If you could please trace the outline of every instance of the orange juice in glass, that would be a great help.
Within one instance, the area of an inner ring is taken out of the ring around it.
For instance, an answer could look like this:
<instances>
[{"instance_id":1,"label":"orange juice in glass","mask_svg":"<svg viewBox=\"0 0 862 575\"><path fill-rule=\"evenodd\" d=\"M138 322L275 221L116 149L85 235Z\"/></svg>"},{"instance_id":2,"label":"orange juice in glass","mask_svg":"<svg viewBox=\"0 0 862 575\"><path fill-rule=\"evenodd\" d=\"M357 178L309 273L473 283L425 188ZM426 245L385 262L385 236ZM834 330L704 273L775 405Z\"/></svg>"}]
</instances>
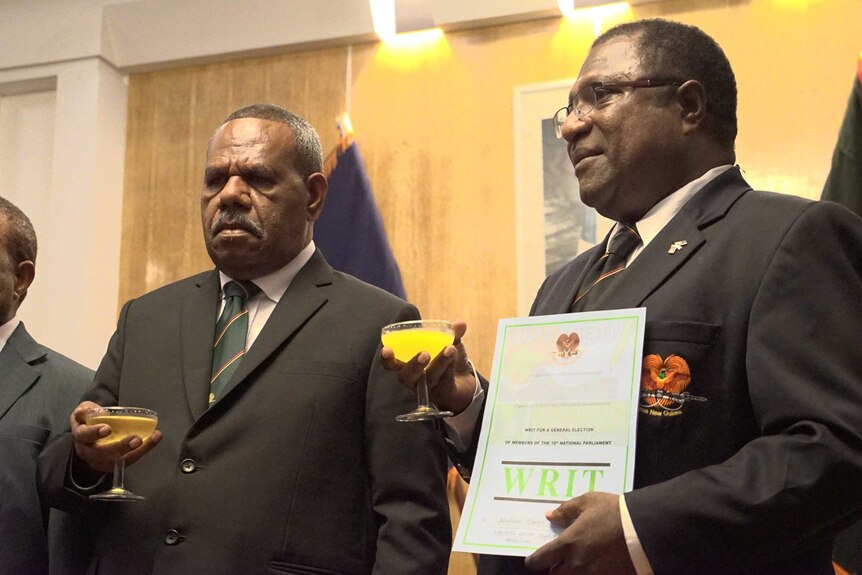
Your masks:
<instances>
[{"instance_id":1,"label":"orange juice in glass","mask_svg":"<svg viewBox=\"0 0 862 575\"><path fill-rule=\"evenodd\" d=\"M391 348L399 361L407 362L421 352L426 352L430 355L432 360L447 346L454 342L454 328L450 322L442 320L414 320L391 324L382 328L381 335L382 344L386 347ZM417 408L410 412L396 416L397 421L420 421L452 416L452 411L440 411L429 403L427 383L424 378L416 387L418 402Z\"/></svg>"}]
</instances>

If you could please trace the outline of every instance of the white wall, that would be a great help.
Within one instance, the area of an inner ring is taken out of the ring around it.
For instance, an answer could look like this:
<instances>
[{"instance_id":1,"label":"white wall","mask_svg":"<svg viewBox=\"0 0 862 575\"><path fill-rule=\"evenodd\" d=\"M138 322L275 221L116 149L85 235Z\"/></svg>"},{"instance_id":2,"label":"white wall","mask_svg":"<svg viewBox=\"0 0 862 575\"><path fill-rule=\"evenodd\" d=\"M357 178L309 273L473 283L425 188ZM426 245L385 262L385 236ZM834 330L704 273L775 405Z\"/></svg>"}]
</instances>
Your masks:
<instances>
[{"instance_id":1,"label":"white wall","mask_svg":"<svg viewBox=\"0 0 862 575\"><path fill-rule=\"evenodd\" d=\"M48 90L26 91L15 94L0 95L0 195L11 201L27 214L37 231L47 226L48 199L51 192L56 92L54 88ZM39 287L35 286L28 294L32 298Z\"/></svg>"},{"instance_id":2,"label":"white wall","mask_svg":"<svg viewBox=\"0 0 862 575\"><path fill-rule=\"evenodd\" d=\"M20 67L0 73L0 154L6 163L0 166L0 194L17 204L33 221L39 242L36 281L18 313L36 340L93 368L98 365L116 321L126 113L126 77L99 58L93 57L52 64ZM53 91L33 92L30 88L55 84Z\"/></svg>"},{"instance_id":3,"label":"white wall","mask_svg":"<svg viewBox=\"0 0 862 575\"><path fill-rule=\"evenodd\" d=\"M46 308L51 296L52 287L48 281L42 281L41 261L46 261L46 269L51 269L53 263L60 259L60 247L52 241L44 241L50 227L49 213L51 201L53 169L56 97L55 89L45 91L27 92L0 96L0 195L11 201L28 216L37 232L39 251L37 255L37 279L31 287L19 313L32 333L51 333L49 313L39 313Z\"/></svg>"}]
</instances>

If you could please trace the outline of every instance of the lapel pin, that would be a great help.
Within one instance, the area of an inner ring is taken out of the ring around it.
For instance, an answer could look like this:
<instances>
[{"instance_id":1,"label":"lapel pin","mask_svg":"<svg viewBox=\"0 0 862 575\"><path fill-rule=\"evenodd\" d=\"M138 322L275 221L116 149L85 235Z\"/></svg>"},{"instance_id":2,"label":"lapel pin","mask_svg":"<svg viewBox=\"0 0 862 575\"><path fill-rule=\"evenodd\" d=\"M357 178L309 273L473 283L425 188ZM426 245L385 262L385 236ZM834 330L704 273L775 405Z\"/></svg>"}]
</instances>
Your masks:
<instances>
[{"instance_id":1,"label":"lapel pin","mask_svg":"<svg viewBox=\"0 0 862 575\"><path fill-rule=\"evenodd\" d=\"M668 251L669 254L675 254L679 250L683 248L687 244L687 240L681 240L672 243L669 248Z\"/></svg>"}]
</instances>

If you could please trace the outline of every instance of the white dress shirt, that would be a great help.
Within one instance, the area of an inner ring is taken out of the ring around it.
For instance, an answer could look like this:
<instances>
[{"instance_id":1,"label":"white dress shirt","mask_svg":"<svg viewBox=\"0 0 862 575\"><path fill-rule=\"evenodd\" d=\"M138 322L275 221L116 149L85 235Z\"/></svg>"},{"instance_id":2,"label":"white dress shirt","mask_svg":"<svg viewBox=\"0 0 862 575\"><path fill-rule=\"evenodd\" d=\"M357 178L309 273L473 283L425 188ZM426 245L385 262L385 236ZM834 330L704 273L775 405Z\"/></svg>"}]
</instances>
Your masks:
<instances>
[{"instance_id":1,"label":"white dress shirt","mask_svg":"<svg viewBox=\"0 0 862 575\"><path fill-rule=\"evenodd\" d=\"M20 320L17 316L13 316L9 321L0 326L0 351L1 353L12 334L15 330L20 322Z\"/></svg>"},{"instance_id":2,"label":"white dress shirt","mask_svg":"<svg viewBox=\"0 0 862 575\"><path fill-rule=\"evenodd\" d=\"M246 350L250 349L260 333L278 303L299 271L305 266L315 252L315 243L311 240L290 263L272 273L252 280L261 290L258 294L248 300L246 304L249 311L248 333L246 340ZM219 270L222 291L218 317L225 305L224 290L225 284L234 280Z\"/></svg>"}]
</instances>

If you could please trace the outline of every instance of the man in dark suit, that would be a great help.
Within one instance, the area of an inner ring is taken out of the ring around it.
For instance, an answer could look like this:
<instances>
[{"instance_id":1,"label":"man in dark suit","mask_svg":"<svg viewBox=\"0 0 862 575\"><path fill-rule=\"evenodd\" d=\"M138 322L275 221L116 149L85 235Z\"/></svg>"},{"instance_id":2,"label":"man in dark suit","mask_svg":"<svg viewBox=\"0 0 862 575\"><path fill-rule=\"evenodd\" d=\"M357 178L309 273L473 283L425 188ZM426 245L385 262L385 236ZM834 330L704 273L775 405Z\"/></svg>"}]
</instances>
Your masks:
<instances>
[{"instance_id":1,"label":"man in dark suit","mask_svg":"<svg viewBox=\"0 0 862 575\"><path fill-rule=\"evenodd\" d=\"M617 573L832 574L830 556L833 534L860 516L862 496L862 337L855 318L862 317L862 221L840 206L752 190L735 166L736 86L732 68L717 43L697 28L658 19L621 24L597 38L570 93L569 104L554 117L578 177L583 201L618 223L601 245L580 256L546 279L535 299L531 315L646 307L646 326L633 491L625 494L589 493L562 504L546 517L564 529L560 536L526 558L481 557L479 573ZM447 349L431 369L436 384L431 395L436 404L479 422L474 411L481 402L461 344ZM616 252L617 235L635 240L619 266L594 274L609 251ZM409 385L429 357L421 356L402 366L385 349L381 354ZM475 433L471 445L454 455L466 469L475 451ZM469 444L471 426L460 421L456 438Z\"/></svg>"},{"instance_id":2,"label":"man in dark suit","mask_svg":"<svg viewBox=\"0 0 862 575\"><path fill-rule=\"evenodd\" d=\"M75 572L76 557L87 557L87 544L84 526L62 512L49 508L41 502L37 491L36 472L39 453L51 437L58 435L69 427L69 414L93 379L93 371L35 342L16 314L35 276L37 241L32 224L23 212L5 198L0 197L0 573L36 575L49 573L48 538L49 532L52 555L65 558L51 572Z\"/></svg>"},{"instance_id":3,"label":"man in dark suit","mask_svg":"<svg viewBox=\"0 0 862 575\"><path fill-rule=\"evenodd\" d=\"M215 132L208 147L201 202L205 245L217 269L176 282L126 304L92 389L74 412L72 434L49 446L40 466L42 483L60 505L91 508L101 524L92 572L113 574L418 574L445 574L451 537L445 488L446 458L430 424L400 424L393 418L415 403L415 396L397 385L376 359L382 325L418 317L417 309L400 299L331 268L312 243L313 224L322 210L327 189L317 134L305 120L274 105L255 105L235 111ZM135 436L112 447L97 446L94 441L110 432L106 425L85 425L85 411L97 404L142 406L158 411L158 431L145 441ZM213 366L220 342L230 336L221 326L214 354L221 295L234 282L243 282L247 306L232 319L244 322L245 350L233 356L239 366L225 382L219 379L236 362ZM127 457L126 487L147 499L138 503L91 503L85 496L101 490L117 456Z\"/></svg>"}]
</instances>

